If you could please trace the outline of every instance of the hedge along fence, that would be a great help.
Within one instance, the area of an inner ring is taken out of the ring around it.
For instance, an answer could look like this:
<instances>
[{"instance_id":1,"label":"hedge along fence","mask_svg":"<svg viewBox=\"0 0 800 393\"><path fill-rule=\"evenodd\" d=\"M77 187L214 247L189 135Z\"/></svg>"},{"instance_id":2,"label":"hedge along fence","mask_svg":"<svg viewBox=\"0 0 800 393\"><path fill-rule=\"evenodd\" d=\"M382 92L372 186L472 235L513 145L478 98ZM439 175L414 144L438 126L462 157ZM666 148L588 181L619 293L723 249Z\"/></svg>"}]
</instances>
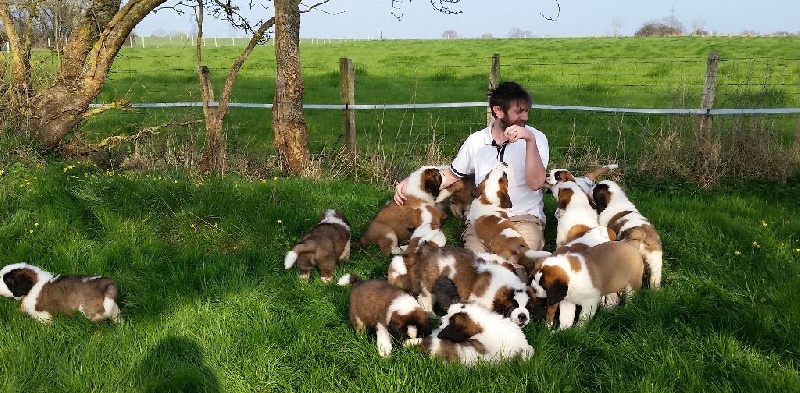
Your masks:
<instances>
[{"instance_id":1,"label":"hedge along fence","mask_svg":"<svg viewBox=\"0 0 800 393\"><path fill-rule=\"evenodd\" d=\"M571 103L584 99L589 103L612 101L616 91L633 91L634 102L654 102L650 95L672 96L661 100L678 108L643 108L616 106L534 104L530 123L545 132L550 139L553 162L580 166L594 159L634 164L644 149L653 150L659 147L644 145L651 138L676 138L668 132L679 131L681 144L696 143L703 146L703 171L718 173L720 154L717 141L720 136L745 130L776 135L784 148L797 147L799 107L763 107L779 104L800 106L800 91L794 91L790 86L800 86L800 62L796 59L781 59L765 66L760 59L737 59L723 60L715 53L710 53L703 71L697 66L699 59L635 60L621 67L631 72L622 78L616 75L606 76L607 69L594 68L596 60L563 65L513 58L501 67L500 55L493 55L482 85L486 89L501 80L501 69L525 85L536 96L539 91L549 100ZM484 127L491 117L485 101L437 103L365 104L356 102L359 81L373 76L363 73L352 59L340 58L336 75L340 102L335 104L305 104L312 154L343 148L352 152L381 153L402 172L412 168L416 161L430 159L446 160L453 157L467 133ZM640 91L665 89L644 80L642 75L657 77L684 66L682 86L669 86L671 93ZM564 68L580 69L578 86L560 86L558 77L530 76L534 71L564 77ZM254 103L231 103L231 111L258 111L261 125L270 123L263 112L272 104ZM200 107L198 102L132 104L136 108L161 108ZM245 139L246 144L268 149L272 139L266 136L255 144L252 137ZM719 96L724 105L737 104L738 108L715 108ZM433 79L442 79L440 86L449 82L439 72ZM398 100L397 96L388 91L386 101ZM228 146L237 151L243 146L234 142ZM565 95L553 95L553 89L565 90ZM307 90L317 88L307 82Z\"/></svg>"}]
</instances>

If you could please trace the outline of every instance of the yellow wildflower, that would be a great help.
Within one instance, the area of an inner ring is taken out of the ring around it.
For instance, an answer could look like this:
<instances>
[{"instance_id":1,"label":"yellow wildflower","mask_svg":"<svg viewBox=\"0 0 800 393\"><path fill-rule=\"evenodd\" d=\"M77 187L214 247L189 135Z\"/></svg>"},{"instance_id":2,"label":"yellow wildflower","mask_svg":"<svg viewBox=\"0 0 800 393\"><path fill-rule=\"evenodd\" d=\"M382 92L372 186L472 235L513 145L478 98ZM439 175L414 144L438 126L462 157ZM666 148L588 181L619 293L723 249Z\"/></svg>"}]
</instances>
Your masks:
<instances>
[{"instance_id":1,"label":"yellow wildflower","mask_svg":"<svg viewBox=\"0 0 800 393\"><path fill-rule=\"evenodd\" d=\"M737 250L733 253L736 255L741 255L741 251Z\"/></svg>"},{"instance_id":2,"label":"yellow wildflower","mask_svg":"<svg viewBox=\"0 0 800 393\"><path fill-rule=\"evenodd\" d=\"M283 223L282 222L282 220L278 219L277 222L279 224Z\"/></svg>"},{"instance_id":3,"label":"yellow wildflower","mask_svg":"<svg viewBox=\"0 0 800 393\"><path fill-rule=\"evenodd\" d=\"M767 227L768 225L766 221L762 220L761 223L762 227Z\"/></svg>"}]
</instances>

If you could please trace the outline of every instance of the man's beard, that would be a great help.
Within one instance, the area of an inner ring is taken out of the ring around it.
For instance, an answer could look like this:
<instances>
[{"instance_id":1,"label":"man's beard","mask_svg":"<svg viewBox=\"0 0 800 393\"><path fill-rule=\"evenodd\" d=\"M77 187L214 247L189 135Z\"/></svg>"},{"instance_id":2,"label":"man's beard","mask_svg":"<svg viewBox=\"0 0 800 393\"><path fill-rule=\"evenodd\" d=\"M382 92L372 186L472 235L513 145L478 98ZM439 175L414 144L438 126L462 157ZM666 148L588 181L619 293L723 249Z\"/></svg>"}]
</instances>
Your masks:
<instances>
[{"instance_id":1,"label":"man's beard","mask_svg":"<svg viewBox=\"0 0 800 393\"><path fill-rule=\"evenodd\" d=\"M511 123L507 121L508 116L505 116L505 117L501 119L499 118L497 119L499 124L504 130L509 127L516 124L516 125L523 126L525 125L525 122L523 122Z\"/></svg>"}]
</instances>

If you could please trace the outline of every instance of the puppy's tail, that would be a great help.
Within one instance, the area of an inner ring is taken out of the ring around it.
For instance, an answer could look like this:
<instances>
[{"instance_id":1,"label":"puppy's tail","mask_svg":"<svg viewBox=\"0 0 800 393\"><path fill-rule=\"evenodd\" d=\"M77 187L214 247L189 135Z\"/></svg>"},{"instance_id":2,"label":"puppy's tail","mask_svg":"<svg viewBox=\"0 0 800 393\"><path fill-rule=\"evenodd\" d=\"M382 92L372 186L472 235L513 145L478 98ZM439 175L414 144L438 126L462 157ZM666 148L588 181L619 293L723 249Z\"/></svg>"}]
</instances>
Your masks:
<instances>
[{"instance_id":1,"label":"puppy's tail","mask_svg":"<svg viewBox=\"0 0 800 393\"><path fill-rule=\"evenodd\" d=\"M357 275L348 273L339 278L338 285L343 286L345 286L355 284L361 281L361 280Z\"/></svg>"},{"instance_id":2,"label":"puppy's tail","mask_svg":"<svg viewBox=\"0 0 800 393\"><path fill-rule=\"evenodd\" d=\"M585 176L593 181L596 181L598 177L610 171L617 169L619 165L611 163L613 164L604 165L586 174Z\"/></svg>"},{"instance_id":3,"label":"puppy's tail","mask_svg":"<svg viewBox=\"0 0 800 393\"><path fill-rule=\"evenodd\" d=\"M121 322L120 313L117 303L118 293L118 288L114 282L109 281L108 285L105 287L103 292L104 296L103 303L104 317L111 318L115 322Z\"/></svg>"},{"instance_id":4,"label":"puppy's tail","mask_svg":"<svg viewBox=\"0 0 800 393\"><path fill-rule=\"evenodd\" d=\"M302 242L294 246L286 255L284 261L284 265L285 269L291 268L295 263L300 254L313 251L316 245Z\"/></svg>"}]
</instances>

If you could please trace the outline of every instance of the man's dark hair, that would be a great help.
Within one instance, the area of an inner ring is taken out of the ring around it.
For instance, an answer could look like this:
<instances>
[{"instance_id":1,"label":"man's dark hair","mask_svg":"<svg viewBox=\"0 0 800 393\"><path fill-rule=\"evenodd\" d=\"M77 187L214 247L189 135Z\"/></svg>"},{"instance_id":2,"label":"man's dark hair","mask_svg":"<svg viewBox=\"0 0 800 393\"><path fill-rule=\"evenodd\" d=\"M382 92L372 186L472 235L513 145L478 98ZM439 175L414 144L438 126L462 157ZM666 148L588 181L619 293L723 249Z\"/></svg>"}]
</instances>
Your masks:
<instances>
[{"instance_id":1,"label":"man's dark hair","mask_svg":"<svg viewBox=\"0 0 800 393\"><path fill-rule=\"evenodd\" d=\"M519 83L509 81L499 83L494 89L489 91L489 107L499 106L506 114L511 107L511 105L517 102L522 101L526 102L529 107L532 103L532 97Z\"/></svg>"}]
</instances>

